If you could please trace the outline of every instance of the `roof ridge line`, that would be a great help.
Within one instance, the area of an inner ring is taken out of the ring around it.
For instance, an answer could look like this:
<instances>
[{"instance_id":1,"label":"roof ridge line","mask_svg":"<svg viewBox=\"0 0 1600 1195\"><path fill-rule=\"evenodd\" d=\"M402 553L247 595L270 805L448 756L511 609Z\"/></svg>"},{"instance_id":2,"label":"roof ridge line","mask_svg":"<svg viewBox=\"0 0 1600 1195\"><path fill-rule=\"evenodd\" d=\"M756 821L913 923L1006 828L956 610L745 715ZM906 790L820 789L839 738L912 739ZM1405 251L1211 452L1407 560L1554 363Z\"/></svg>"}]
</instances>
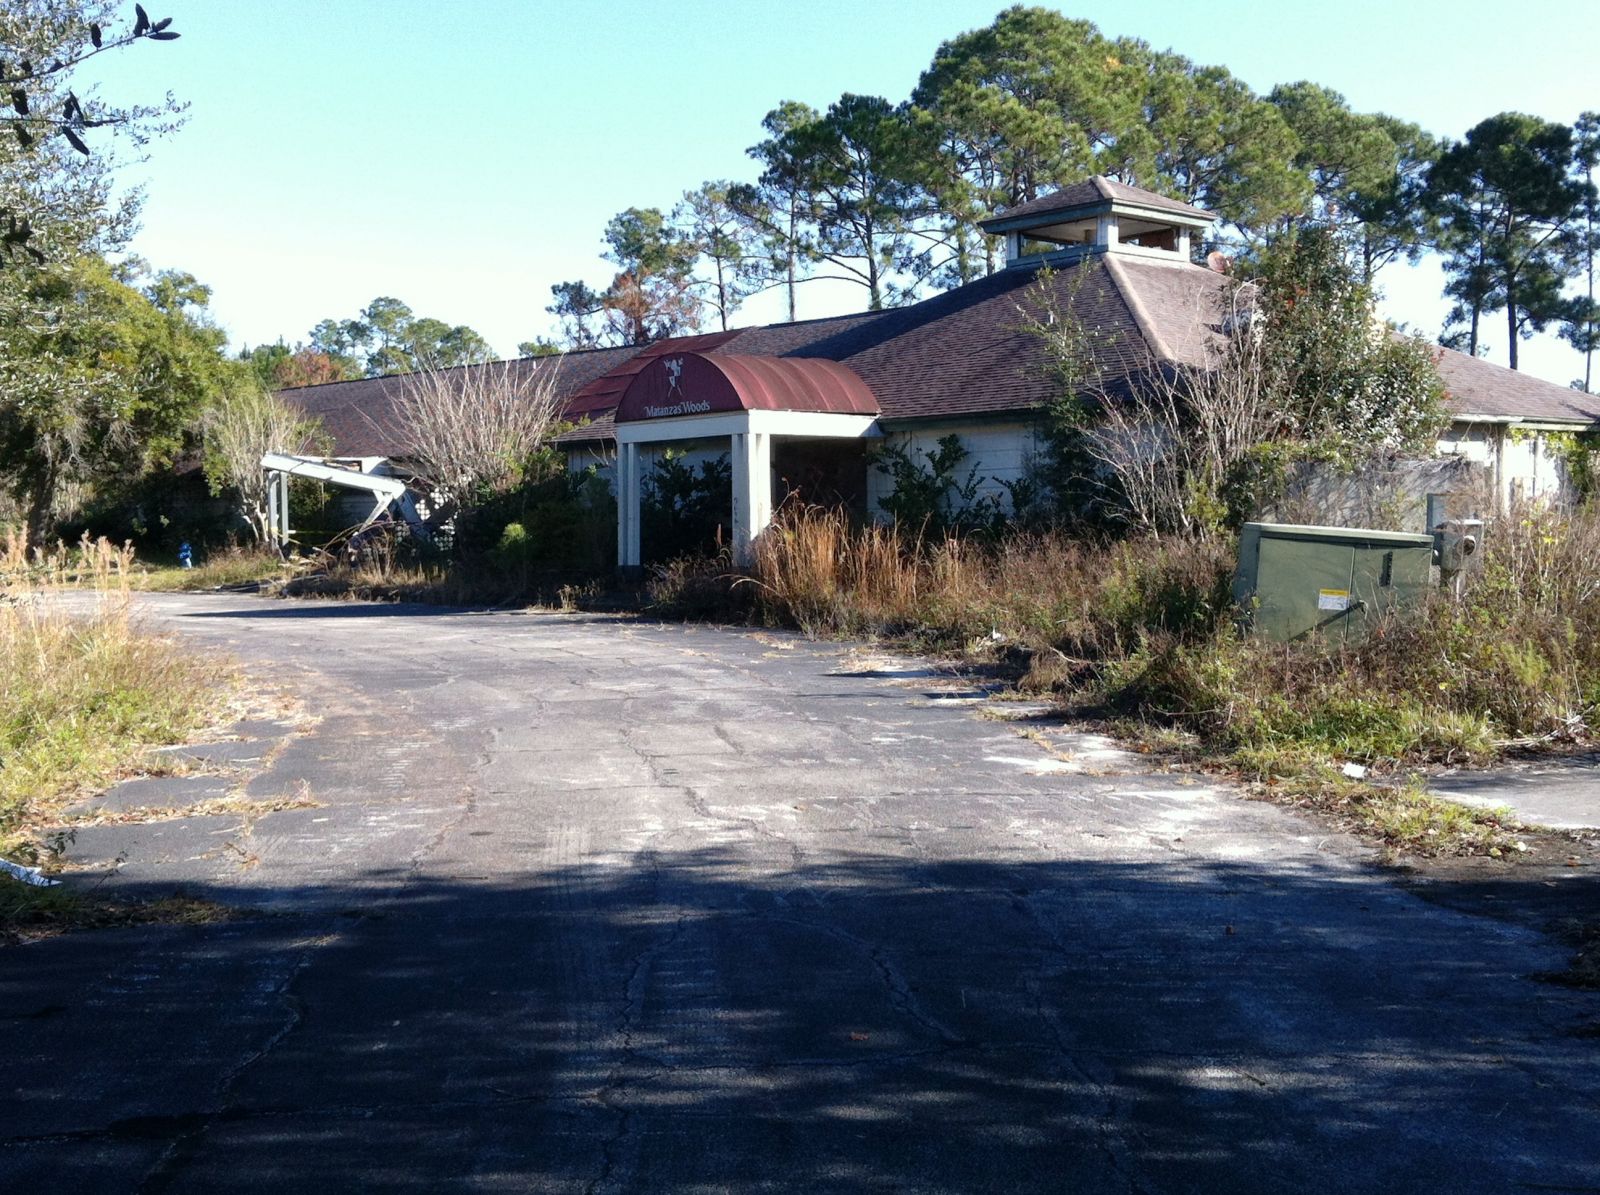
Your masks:
<instances>
[{"instance_id":1,"label":"roof ridge line","mask_svg":"<svg viewBox=\"0 0 1600 1195\"><path fill-rule=\"evenodd\" d=\"M1123 267L1114 254L1102 254L1103 260L1119 294L1139 329L1141 335L1161 360L1176 364L1176 358L1137 293Z\"/></svg>"}]
</instances>

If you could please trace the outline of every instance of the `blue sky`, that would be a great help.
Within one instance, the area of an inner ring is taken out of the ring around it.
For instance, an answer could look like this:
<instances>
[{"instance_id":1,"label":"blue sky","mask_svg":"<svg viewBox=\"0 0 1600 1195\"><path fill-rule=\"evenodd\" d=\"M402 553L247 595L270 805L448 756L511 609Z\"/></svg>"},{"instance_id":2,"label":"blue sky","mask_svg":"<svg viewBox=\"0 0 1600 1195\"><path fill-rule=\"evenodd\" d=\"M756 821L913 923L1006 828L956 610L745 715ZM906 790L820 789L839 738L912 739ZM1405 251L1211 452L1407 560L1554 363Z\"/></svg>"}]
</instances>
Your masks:
<instances>
[{"instance_id":1,"label":"blue sky","mask_svg":"<svg viewBox=\"0 0 1600 1195\"><path fill-rule=\"evenodd\" d=\"M381 0L154 0L151 15L172 17L182 39L106 57L95 77L119 101L172 91L190 104L188 124L124 173L147 189L143 226L131 248L159 267L185 268L214 288L213 310L236 344L300 338L322 317L349 317L376 295L395 295L419 313L478 328L500 352L550 329L549 286L571 277L606 282L598 237L609 216L631 205L669 207L686 189L712 177L750 177L746 148L760 137L760 117L790 97L822 107L846 90L904 99L942 40L994 19L997 0L613 3ZM1223 64L1260 91L1304 77L1341 90L1358 110L1385 110L1451 137L1498 110L1515 109L1566 122L1600 105L1600 4L1582 0L1507 5L1483 0L1257 4L1235 1L1099 0L1063 10L1202 62ZM1443 315L1436 268L1386 271L1387 312L1433 336ZM1524 348L1524 368L1564 384L1580 372L1577 354L1547 336ZM860 307L859 291L818 284L801 298L803 318ZM774 295L746 306L740 323L781 318Z\"/></svg>"}]
</instances>

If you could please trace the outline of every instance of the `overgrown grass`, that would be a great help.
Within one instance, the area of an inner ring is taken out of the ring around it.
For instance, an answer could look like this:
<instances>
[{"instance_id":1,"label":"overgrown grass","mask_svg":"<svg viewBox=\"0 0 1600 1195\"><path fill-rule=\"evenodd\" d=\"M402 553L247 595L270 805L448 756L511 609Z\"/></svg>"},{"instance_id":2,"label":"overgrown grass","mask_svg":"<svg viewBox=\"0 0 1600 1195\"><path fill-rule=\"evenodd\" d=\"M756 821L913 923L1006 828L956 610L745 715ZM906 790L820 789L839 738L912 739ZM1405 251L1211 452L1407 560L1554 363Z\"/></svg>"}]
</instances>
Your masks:
<instances>
[{"instance_id":1,"label":"overgrown grass","mask_svg":"<svg viewBox=\"0 0 1600 1195\"><path fill-rule=\"evenodd\" d=\"M1055 656L1058 663L1085 662L1124 655L1149 631L1167 631L1186 637L1210 632L1227 617L1232 551L1219 541L1092 545L1057 536L1019 535L992 543L954 538L931 540L897 526L854 526L846 516L826 509L810 508L791 512L760 539L754 570L737 575L724 560L680 561L657 571L649 592L657 609L676 614L691 609L709 616L754 617L822 636L911 636L942 647L990 650L997 643Z\"/></svg>"},{"instance_id":2,"label":"overgrown grass","mask_svg":"<svg viewBox=\"0 0 1600 1195\"><path fill-rule=\"evenodd\" d=\"M12 595L39 587L76 587L106 589L125 587L137 567L131 544L116 545L104 538L91 539L86 533L75 546L57 541L53 546L29 549L19 530L8 527L0 537L0 593Z\"/></svg>"},{"instance_id":3,"label":"overgrown grass","mask_svg":"<svg viewBox=\"0 0 1600 1195\"><path fill-rule=\"evenodd\" d=\"M236 914L226 907L207 900L180 895L142 901L109 900L86 895L75 889L60 887L33 887L13 882L0 881L0 946L38 938L74 929L112 928L144 924L208 924L232 918Z\"/></svg>"},{"instance_id":4,"label":"overgrown grass","mask_svg":"<svg viewBox=\"0 0 1600 1195\"><path fill-rule=\"evenodd\" d=\"M1128 655L1107 661L1096 682L1106 703L1126 713L1182 720L1204 741L1263 772L1287 753L1302 752L1370 764L1480 763L1511 750L1589 738L1600 693L1600 516L1590 510L1570 516L1531 510L1496 523L1488 534L1484 563L1458 600L1443 593L1380 624L1362 643L1336 648L1317 642L1273 646L1242 638L1223 628L1199 638L1152 632Z\"/></svg>"},{"instance_id":5,"label":"overgrown grass","mask_svg":"<svg viewBox=\"0 0 1600 1195\"><path fill-rule=\"evenodd\" d=\"M0 855L33 854L30 833L74 795L106 784L138 761L149 746L179 742L212 719L229 686L228 673L213 657L199 656L140 625L130 609L126 584L130 557L120 554L118 570L83 576L83 583L101 588L93 612L72 615L54 607L45 595L15 580L0 593Z\"/></svg>"},{"instance_id":6,"label":"overgrown grass","mask_svg":"<svg viewBox=\"0 0 1600 1195\"><path fill-rule=\"evenodd\" d=\"M1527 852L1527 830L1508 810L1471 807L1432 795L1426 789L1423 779L1414 775L1394 775L1382 782L1350 779L1309 751L1289 765L1292 770L1268 772L1249 784L1254 794L1279 804L1315 810L1343 827L1375 840L1388 852L1399 855L1479 855L1510 858Z\"/></svg>"},{"instance_id":7,"label":"overgrown grass","mask_svg":"<svg viewBox=\"0 0 1600 1195\"><path fill-rule=\"evenodd\" d=\"M152 567L146 564L135 571L133 583L140 590L160 592L200 591L231 588L270 587L292 576L292 569L284 563L277 553L267 550L240 548L235 547L207 556L196 567L185 569L177 565Z\"/></svg>"}]
</instances>

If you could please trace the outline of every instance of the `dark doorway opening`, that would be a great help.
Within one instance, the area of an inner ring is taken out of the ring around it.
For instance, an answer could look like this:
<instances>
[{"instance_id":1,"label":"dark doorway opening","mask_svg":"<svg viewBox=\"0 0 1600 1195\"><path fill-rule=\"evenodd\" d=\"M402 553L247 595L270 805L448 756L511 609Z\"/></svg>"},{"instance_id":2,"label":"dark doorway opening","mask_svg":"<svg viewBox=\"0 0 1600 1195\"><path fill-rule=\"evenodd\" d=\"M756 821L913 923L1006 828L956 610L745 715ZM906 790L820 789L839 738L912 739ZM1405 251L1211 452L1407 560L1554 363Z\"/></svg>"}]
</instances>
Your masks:
<instances>
[{"instance_id":1,"label":"dark doorway opening","mask_svg":"<svg viewBox=\"0 0 1600 1195\"><path fill-rule=\"evenodd\" d=\"M774 498L776 507L793 502L845 509L854 517L865 519L869 514L867 485L870 451L867 443L861 440L822 439L818 441L786 438L775 438L773 446Z\"/></svg>"}]
</instances>

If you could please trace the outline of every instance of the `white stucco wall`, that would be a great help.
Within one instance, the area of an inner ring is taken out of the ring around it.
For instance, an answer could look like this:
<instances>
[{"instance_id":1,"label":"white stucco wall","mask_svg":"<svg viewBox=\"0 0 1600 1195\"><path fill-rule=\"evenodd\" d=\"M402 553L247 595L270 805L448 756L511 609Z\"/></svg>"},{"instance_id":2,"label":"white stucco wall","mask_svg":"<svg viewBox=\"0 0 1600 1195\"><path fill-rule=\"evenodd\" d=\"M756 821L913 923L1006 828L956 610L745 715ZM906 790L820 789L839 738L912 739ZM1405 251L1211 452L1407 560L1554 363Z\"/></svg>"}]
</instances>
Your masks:
<instances>
[{"instance_id":1,"label":"white stucco wall","mask_svg":"<svg viewBox=\"0 0 1600 1195\"><path fill-rule=\"evenodd\" d=\"M953 433L957 435L969 454L956 471L957 483L963 483L975 468L979 484L977 493L980 498L998 497L1006 510L1010 511L1010 496L1002 482L1014 482L1028 475L1040 450L1035 424L1020 420L1005 420L980 424L957 422L919 425L913 429L889 432L880 443L899 446L921 464L926 462L926 453L936 450L940 439ZM892 490L892 478L874 465L868 472L868 503L871 514L877 518L884 518L881 502Z\"/></svg>"},{"instance_id":2,"label":"white stucco wall","mask_svg":"<svg viewBox=\"0 0 1600 1195\"><path fill-rule=\"evenodd\" d=\"M1451 424L1436 444L1440 455L1458 455L1489 466L1499 510L1504 511L1523 501L1563 503L1576 499L1559 445L1562 436L1583 429L1583 424L1564 429L1559 426L1458 421Z\"/></svg>"},{"instance_id":3,"label":"white stucco wall","mask_svg":"<svg viewBox=\"0 0 1600 1195\"><path fill-rule=\"evenodd\" d=\"M615 489L615 477L616 451L614 446L597 444L567 448L567 464L569 472L579 472L591 466L595 467L599 476Z\"/></svg>"},{"instance_id":4,"label":"white stucco wall","mask_svg":"<svg viewBox=\"0 0 1600 1195\"><path fill-rule=\"evenodd\" d=\"M1439 456L1457 456L1488 468L1495 504L1504 511L1519 501L1564 502L1574 498L1557 440L1562 433L1583 429L1578 423L1571 426L1493 423L1479 420L1461 420L1451 423L1436 443ZM1009 511L1010 499L1004 483L1026 478L1044 450L1035 423L1019 419L1001 419L993 422L947 421L888 431L880 443L898 446L920 461L948 434L957 434L969 455L956 472L960 482L976 469L979 497L997 499ZM641 468L647 477L668 449L681 453L692 467L730 452L725 438L641 446ZM575 470L596 465L600 475L615 486L614 449L588 445L568 451L569 466ZM881 502L890 493L891 478L874 465L867 472L868 509L874 517L884 518Z\"/></svg>"},{"instance_id":5,"label":"white stucco wall","mask_svg":"<svg viewBox=\"0 0 1600 1195\"><path fill-rule=\"evenodd\" d=\"M1519 433L1514 430L1506 439L1503 468L1508 502L1512 504L1522 500L1561 502L1570 498L1565 462L1550 432Z\"/></svg>"}]
</instances>

